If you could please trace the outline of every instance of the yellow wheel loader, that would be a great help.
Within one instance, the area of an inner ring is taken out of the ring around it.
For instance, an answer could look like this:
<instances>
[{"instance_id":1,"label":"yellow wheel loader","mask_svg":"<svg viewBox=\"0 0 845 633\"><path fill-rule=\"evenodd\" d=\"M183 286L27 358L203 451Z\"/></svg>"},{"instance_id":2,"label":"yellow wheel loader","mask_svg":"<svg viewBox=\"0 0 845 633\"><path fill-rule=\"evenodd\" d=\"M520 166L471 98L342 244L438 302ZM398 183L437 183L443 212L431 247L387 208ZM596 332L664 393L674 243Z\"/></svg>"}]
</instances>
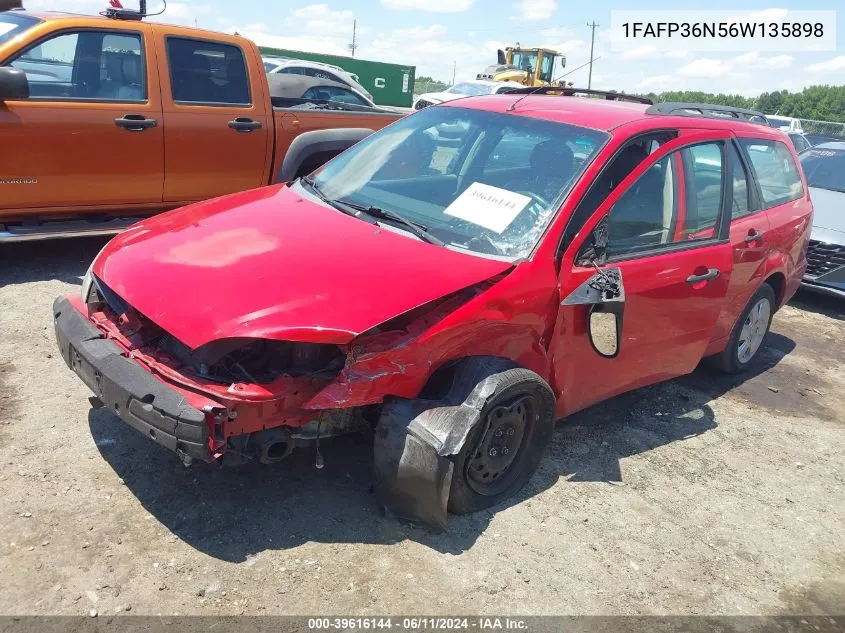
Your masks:
<instances>
[{"instance_id":1,"label":"yellow wheel loader","mask_svg":"<svg viewBox=\"0 0 845 633\"><path fill-rule=\"evenodd\" d=\"M523 48L518 45L498 51L498 64L487 67L482 73L477 74L477 79L481 79L497 81L515 81L529 87L548 86L552 84L555 70L556 60L560 58L559 69L565 68L566 58L555 50L541 48Z\"/></svg>"}]
</instances>

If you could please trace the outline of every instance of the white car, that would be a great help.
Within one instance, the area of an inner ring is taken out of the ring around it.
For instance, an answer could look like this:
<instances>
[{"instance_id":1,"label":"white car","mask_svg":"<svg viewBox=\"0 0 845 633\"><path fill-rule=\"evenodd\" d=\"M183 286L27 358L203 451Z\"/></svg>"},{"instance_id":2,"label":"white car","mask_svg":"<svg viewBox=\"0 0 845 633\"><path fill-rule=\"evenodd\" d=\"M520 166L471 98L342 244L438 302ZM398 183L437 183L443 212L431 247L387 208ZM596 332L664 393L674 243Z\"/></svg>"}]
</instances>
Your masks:
<instances>
[{"instance_id":1,"label":"white car","mask_svg":"<svg viewBox=\"0 0 845 633\"><path fill-rule=\"evenodd\" d=\"M800 120L796 118L776 115L765 115L768 121L770 126L784 131L788 133L803 133L802 125Z\"/></svg>"},{"instance_id":2,"label":"white car","mask_svg":"<svg viewBox=\"0 0 845 633\"><path fill-rule=\"evenodd\" d=\"M373 101L372 94L361 85L358 76L345 70L338 66L317 62L282 57L268 56L263 56L262 60L266 74L295 74L329 80L346 85L364 96L372 105Z\"/></svg>"},{"instance_id":3,"label":"white car","mask_svg":"<svg viewBox=\"0 0 845 633\"><path fill-rule=\"evenodd\" d=\"M413 108L419 110L429 106L438 104L464 97L507 93L517 89L525 88L525 86L517 82L499 82L487 80L471 80L459 83L442 92L426 93L418 96L414 101Z\"/></svg>"}]
</instances>

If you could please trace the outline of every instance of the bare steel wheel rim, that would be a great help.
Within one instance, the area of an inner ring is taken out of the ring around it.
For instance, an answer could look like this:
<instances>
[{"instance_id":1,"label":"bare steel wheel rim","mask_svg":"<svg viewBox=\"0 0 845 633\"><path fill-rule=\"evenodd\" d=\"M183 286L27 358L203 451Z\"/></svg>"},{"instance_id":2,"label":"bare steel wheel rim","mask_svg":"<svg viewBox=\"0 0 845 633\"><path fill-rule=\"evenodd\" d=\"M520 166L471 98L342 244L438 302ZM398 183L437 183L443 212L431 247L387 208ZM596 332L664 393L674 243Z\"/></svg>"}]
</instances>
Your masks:
<instances>
[{"instance_id":1,"label":"bare steel wheel rim","mask_svg":"<svg viewBox=\"0 0 845 633\"><path fill-rule=\"evenodd\" d=\"M759 349L767 331L771 314L771 304L767 298L761 298L753 305L746 318L739 335L737 356L740 363L745 364L751 361Z\"/></svg>"},{"instance_id":2,"label":"bare steel wheel rim","mask_svg":"<svg viewBox=\"0 0 845 633\"><path fill-rule=\"evenodd\" d=\"M491 409L485 419L485 432L467 463L466 471L469 484L480 495L494 495L507 485L506 481L520 469L512 467L521 455L524 442L537 418L537 407L533 396L525 395Z\"/></svg>"}]
</instances>

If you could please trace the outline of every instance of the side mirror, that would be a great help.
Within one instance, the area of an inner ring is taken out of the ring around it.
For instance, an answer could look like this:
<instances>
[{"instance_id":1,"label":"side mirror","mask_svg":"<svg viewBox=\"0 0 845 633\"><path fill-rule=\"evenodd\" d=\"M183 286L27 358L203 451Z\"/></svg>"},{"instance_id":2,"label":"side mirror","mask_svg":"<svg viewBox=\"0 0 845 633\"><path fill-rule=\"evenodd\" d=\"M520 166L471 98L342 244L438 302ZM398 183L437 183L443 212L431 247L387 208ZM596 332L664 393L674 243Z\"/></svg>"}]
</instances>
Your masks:
<instances>
[{"instance_id":1,"label":"side mirror","mask_svg":"<svg viewBox=\"0 0 845 633\"><path fill-rule=\"evenodd\" d=\"M577 255L575 262L577 266L604 266L607 262L607 252L609 228L609 220L606 214L597 224Z\"/></svg>"},{"instance_id":2,"label":"side mirror","mask_svg":"<svg viewBox=\"0 0 845 633\"><path fill-rule=\"evenodd\" d=\"M28 99L30 95L29 84L27 77L24 71L13 67L4 66L0 68L0 101L13 100L23 100Z\"/></svg>"},{"instance_id":3,"label":"side mirror","mask_svg":"<svg viewBox=\"0 0 845 633\"><path fill-rule=\"evenodd\" d=\"M589 313L589 321L588 326L590 342L596 352L604 358L613 358L617 356L620 346L621 322L621 311L614 309L613 304L599 304L591 306Z\"/></svg>"},{"instance_id":4,"label":"side mirror","mask_svg":"<svg viewBox=\"0 0 845 633\"><path fill-rule=\"evenodd\" d=\"M497 53L497 59L498 65L505 65L506 63L506 56L504 51L498 48Z\"/></svg>"}]
</instances>

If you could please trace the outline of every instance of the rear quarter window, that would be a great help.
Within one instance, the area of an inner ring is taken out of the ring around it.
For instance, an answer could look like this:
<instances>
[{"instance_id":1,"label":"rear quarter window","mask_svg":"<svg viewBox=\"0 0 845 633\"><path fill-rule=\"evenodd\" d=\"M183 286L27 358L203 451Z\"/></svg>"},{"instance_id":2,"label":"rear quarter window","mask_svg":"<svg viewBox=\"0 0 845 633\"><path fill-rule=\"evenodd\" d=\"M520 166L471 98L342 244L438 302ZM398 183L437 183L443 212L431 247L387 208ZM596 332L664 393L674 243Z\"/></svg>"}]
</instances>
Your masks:
<instances>
[{"instance_id":1,"label":"rear quarter window","mask_svg":"<svg viewBox=\"0 0 845 633\"><path fill-rule=\"evenodd\" d=\"M801 197L804 193L799 172L790 152L785 144L778 141L751 139L739 139L740 144L749 160L756 175L760 187L762 199L765 207L771 207L791 201Z\"/></svg>"}]
</instances>

